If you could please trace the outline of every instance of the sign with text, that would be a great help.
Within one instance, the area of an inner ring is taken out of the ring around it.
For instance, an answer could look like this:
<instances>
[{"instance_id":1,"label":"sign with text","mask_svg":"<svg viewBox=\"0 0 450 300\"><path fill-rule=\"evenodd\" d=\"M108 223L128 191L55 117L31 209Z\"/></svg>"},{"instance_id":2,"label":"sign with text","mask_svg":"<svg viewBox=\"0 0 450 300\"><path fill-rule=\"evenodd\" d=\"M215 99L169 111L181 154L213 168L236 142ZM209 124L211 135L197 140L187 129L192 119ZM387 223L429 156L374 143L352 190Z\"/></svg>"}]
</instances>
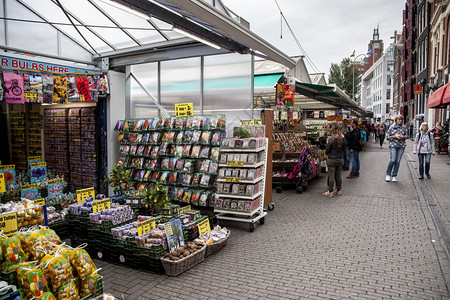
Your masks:
<instances>
[{"instance_id":1,"label":"sign with text","mask_svg":"<svg viewBox=\"0 0 450 300\"><path fill-rule=\"evenodd\" d=\"M27 185L22 185L21 188L21 198L25 198L30 200L34 200L40 198L42 198L41 197L38 191L38 184L31 184Z\"/></svg>"},{"instance_id":2,"label":"sign with text","mask_svg":"<svg viewBox=\"0 0 450 300\"><path fill-rule=\"evenodd\" d=\"M14 164L10 165L4 165L0 166L0 173L2 173L4 174L4 178L5 186L14 185L15 183L15 179L16 175L15 166Z\"/></svg>"},{"instance_id":3,"label":"sign with text","mask_svg":"<svg viewBox=\"0 0 450 300\"><path fill-rule=\"evenodd\" d=\"M110 209L111 207L111 202L110 198L106 198L101 200L95 201L92 202L92 206L93 212L98 212L105 209Z\"/></svg>"},{"instance_id":4,"label":"sign with text","mask_svg":"<svg viewBox=\"0 0 450 300\"><path fill-rule=\"evenodd\" d=\"M41 199L37 199L33 201L35 204L39 205L43 205L47 204L45 202L45 198L39 198Z\"/></svg>"},{"instance_id":5,"label":"sign with text","mask_svg":"<svg viewBox=\"0 0 450 300\"><path fill-rule=\"evenodd\" d=\"M12 212L14 213L9 213L1 214L0 217L0 230L2 230L5 235L9 236L13 235L18 232L17 220L17 216L16 212Z\"/></svg>"},{"instance_id":6,"label":"sign with text","mask_svg":"<svg viewBox=\"0 0 450 300\"><path fill-rule=\"evenodd\" d=\"M164 222L166 237L167 235L167 239L169 251L171 253L175 250L184 245L183 233L182 226L180 219L175 219L175 220L165 223Z\"/></svg>"},{"instance_id":7,"label":"sign with text","mask_svg":"<svg viewBox=\"0 0 450 300\"><path fill-rule=\"evenodd\" d=\"M151 219L140 222L138 222L138 235L142 235L143 234L151 231L155 229L156 227L156 225L155 218L151 218Z\"/></svg>"},{"instance_id":8,"label":"sign with text","mask_svg":"<svg viewBox=\"0 0 450 300\"><path fill-rule=\"evenodd\" d=\"M208 218L198 224L199 235L206 233L211 231L210 223Z\"/></svg>"},{"instance_id":9,"label":"sign with text","mask_svg":"<svg viewBox=\"0 0 450 300\"><path fill-rule=\"evenodd\" d=\"M175 104L175 109L176 117L189 117L194 116L193 109L193 103L178 103L180 104Z\"/></svg>"},{"instance_id":10,"label":"sign with text","mask_svg":"<svg viewBox=\"0 0 450 300\"><path fill-rule=\"evenodd\" d=\"M63 192L63 186L64 184L63 179L56 179L48 181L47 192L48 190L48 197L54 197L62 194Z\"/></svg>"},{"instance_id":11,"label":"sign with text","mask_svg":"<svg viewBox=\"0 0 450 300\"><path fill-rule=\"evenodd\" d=\"M2 173L0 173L0 193L4 193L6 191L5 186L4 174Z\"/></svg>"},{"instance_id":12,"label":"sign with text","mask_svg":"<svg viewBox=\"0 0 450 300\"><path fill-rule=\"evenodd\" d=\"M423 88L422 84L415 84L414 87L414 94L422 94L422 86Z\"/></svg>"},{"instance_id":13,"label":"sign with text","mask_svg":"<svg viewBox=\"0 0 450 300\"><path fill-rule=\"evenodd\" d=\"M186 206L181 208L179 208L178 212L181 216L181 214L185 214L187 212L191 211L192 209L190 205Z\"/></svg>"},{"instance_id":14,"label":"sign with text","mask_svg":"<svg viewBox=\"0 0 450 300\"><path fill-rule=\"evenodd\" d=\"M278 141L274 141L273 144L273 151L281 151L281 142Z\"/></svg>"},{"instance_id":15,"label":"sign with text","mask_svg":"<svg viewBox=\"0 0 450 300\"><path fill-rule=\"evenodd\" d=\"M225 177L225 181L228 182L233 182L238 183L242 181L240 177Z\"/></svg>"},{"instance_id":16,"label":"sign with text","mask_svg":"<svg viewBox=\"0 0 450 300\"><path fill-rule=\"evenodd\" d=\"M227 161L227 166L230 167L243 167L244 164L243 161Z\"/></svg>"},{"instance_id":17,"label":"sign with text","mask_svg":"<svg viewBox=\"0 0 450 300\"><path fill-rule=\"evenodd\" d=\"M45 180L47 175L46 168L46 162L39 162L37 163L31 163L29 166L30 177L30 181L31 183L35 183L39 181L43 181Z\"/></svg>"},{"instance_id":18,"label":"sign with text","mask_svg":"<svg viewBox=\"0 0 450 300\"><path fill-rule=\"evenodd\" d=\"M31 164L34 163L44 162L43 161L43 160L42 156L32 156L28 158L28 169L29 169Z\"/></svg>"},{"instance_id":19,"label":"sign with text","mask_svg":"<svg viewBox=\"0 0 450 300\"><path fill-rule=\"evenodd\" d=\"M95 192L94 187L90 187L92 188L88 188L79 190L76 191L77 199L78 204L81 204L85 202L87 197L91 197L95 199Z\"/></svg>"},{"instance_id":20,"label":"sign with text","mask_svg":"<svg viewBox=\"0 0 450 300\"><path fill-rule=\"evenodd\" d=\"M240 120L240 126L257 126L262 125L262 120L260 119L251 119L249 120Z\"/></svg>"}]
</instances>

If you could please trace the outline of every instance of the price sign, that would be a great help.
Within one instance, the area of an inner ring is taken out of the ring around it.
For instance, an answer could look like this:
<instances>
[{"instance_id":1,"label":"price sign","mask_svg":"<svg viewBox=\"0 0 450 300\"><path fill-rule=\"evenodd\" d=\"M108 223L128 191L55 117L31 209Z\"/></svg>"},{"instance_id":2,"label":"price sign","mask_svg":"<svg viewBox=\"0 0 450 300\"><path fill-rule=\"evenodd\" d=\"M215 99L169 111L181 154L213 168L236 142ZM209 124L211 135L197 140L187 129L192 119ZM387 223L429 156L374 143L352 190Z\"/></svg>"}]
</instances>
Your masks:
<instances>
[{"instance_id":1,"label":"price sign","mask_svg":"<svg viewBox=\"0 0 450 300\"><path fill-rule=\"evenodd\" d=\"M90 188L78 190L76 191L77 199L78 204L80 204L84 203L86 198L89 197L95 198L95 191L93 187Z\"/></svg>"},{"instance_id":2,"label":"price sign","mask_svg":"<svg viewBox=\"0 0 450 300\"><path fill-rule=\"evenodd\" d=\"M2 173L0 173L0 193L4 193L6 191L5 186L4 174Z\"/></svg>"},{"instance_id":3,"label":"price sign","mask_svg":"<svg viewBox=\"0 0 450 300\"><path fill-rule=\"evenodd\" d=\"M273 151L281 151L281 143L282 142L277 141L273 142Z\"/></svg>"},{"instance_id":4,"label":"price sign","mask_svg":"<svg viewBox=\"0 0 450 300\"><path fill-rule=\"evenodd\" d=\"M210 223L208 218L198 224L198 228L199 232L200 235L204 233L210 232L211 230Z\"/></svg>"},{"instance_id":5,"label":"price sign","mask_svg":"<svg viewBox=\"0 0 450 300\"><path fill-rule=\"evenodd\" d=\"M15 169L15 165L13 164L11 165L4 165L0 166L0 170L13 169Z\"/></svg>"},{"instance_id":6,"label":"price sign","mask_svg":"<svg viewBox=\"0 0 450 300\"><path fill-rule=\"evenodd\" d=\"M49 180L48 183L49 184L63 183L63 179L56 179L52 180Z\"/></svg>"},{"instance_id":7,"label":"price sign","mask_svg":"<svg viewBox=\"0 0 450 300\"><path fill-rule=\"evenodd\" d=\"M7 235L8 236L14 235L18 230L17 221L17 217L16 212L12 213L1 214L0 217L0 230L3 230L3 234Z\"/></svg>"},{"instance_id":8,"label":"price sign","mask_svg":"<svg viewBox=\"0 0 450 300\"><path fill-rule=\"evenodd\" d=\"M165 232L167 237L172 236L173 234L173 232L170 222L166 222L168 223L164 223Z\"/></svg>"},{"instance_id":9,"label":"price sign","mask_svg":"<svg viewBox=\"0 0 450 300\"><path fill-rule=\"evenodd\" d=\"M79 94L80 102L85 102L85 98L83 94L79 93L81 94Z\"/></svg>"},{"instance_id":10,"label":"price sign","mask_svg":"<svg viewBox=\"0 0 450 300\"><path fill-rule=\"evenodd\" d=\"M30 167L39 167L46 166L46 162L37 162L39 163L34 163L30 164Z\"/></svg>"},{"instance_id":11,"label":"price sign","mask_svg":"<svg viewBox=\"0 0 450 300\"><path fill-rule=\"evenodd\" d=\"M21 188L22 190L27 189L37 188L38 186L38 184L30 184L26 185L22 185Z\"/></svg>"},{"instance_id":12,"label":"price sign","mask_svg":"<svg viewBox=\"0 0 450 300\"><path fill-rule=\"evenodd\" d=\"M262 125L262 120L260 119L251 119L249 120L240 120L240 126L253 126Z\"/></svg>"},{"instance_id":13,"label":"price sign","mask_svg":"<svg viewBox=\"0 0 450 300\"><path fill-rule=\"evenodd\" d=\"M156 225L155 218L151 218L151 219L143 221L138 223L138 235L141 235L150 231L154 230L156 227ZM170 226L170 223L169 224Z\"/></svg>"},{"instance_id":14,"label":"price sign","mask_svg":"<svg viewBox=\"0 0 450 300\"><path fill-rule=\"evenodd\" d=\"M178 210L180 215L192 210L190 205L183 207Z\"/></svg>"},{"instance_id":15,"label":"price sign","mask_svg":"<svg viewBox=\"0 0 450 300\"><path fill-rule=\"evenodd\" d=\"M31 100L36 100L37 98L37 92L35 91L25 91L24 94L24 99Z\"/></svg>"},{"instance_id":16,"label":"price sign","mask_svg":"<svg viewBox=\"0 0 450 300\"><path fill-rule=\"evenodd\" d=\"M92 204L93 212L98 212L104 209L108 209L111 208L111 202L110 198L106 198L106 199L99 200L97 201L93 201Z\"/></svg>"},{"instance_id":17,"label":"price sign","mask_svg":"<svg viewBox=\"0 0 450 300\"><path fill-rule=\"evenodd\" d=\"M225 181L228 182L233 182L237 183L241 182L241 178L239 177L225 177Z\"/></svg>"},{"instance_id":18,"label":"price sign","mask_svg":"<svg viewBox=\"0 0 450 300\"><path fill-rule=\"evenodd\" d=\"M189 117L194 116L193 109L193 103L178 103L180 104L175 104L175 109L176 117Z\"/></svg>"},{"instance_id":19,"label":"price sign","mask_svg":"<svg viewBox=\"0 0 450 300\"><path fill-rule=\"evenodd\" d=\"M243 161L227 161L227 166L230 167L243 167L244 164Z\"/></svg>"},{"instance_id":20,"label":"price sign","mask_svg":"<svg viewBox=\"0 0 450 300\"><path fill-rule=\"evenodd\" d=\"M35 204L39 205L43 205L47 204L45 202L45 198L39 198L41 199L37 199L33 201Z\"/></svg>"}]
</instances>

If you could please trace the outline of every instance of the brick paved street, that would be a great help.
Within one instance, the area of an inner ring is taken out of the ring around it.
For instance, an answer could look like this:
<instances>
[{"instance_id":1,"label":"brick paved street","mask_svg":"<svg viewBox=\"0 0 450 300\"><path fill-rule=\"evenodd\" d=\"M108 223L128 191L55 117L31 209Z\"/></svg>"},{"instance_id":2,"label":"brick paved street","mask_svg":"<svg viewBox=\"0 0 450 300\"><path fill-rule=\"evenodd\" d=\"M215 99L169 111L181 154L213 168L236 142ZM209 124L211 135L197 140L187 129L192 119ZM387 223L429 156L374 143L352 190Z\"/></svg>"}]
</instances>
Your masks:
<instances>
[{"instance_id":1,"label":"brick paved street","mask_svg":"<svg viewBox=\"0 0 450 300\"><path fill-rule=\"evenodd\" d=\"M446 281L449 277L449 262L441 245L440 238L426 201L420 192L420 184L410 170L415 171L413 162L409 168L406 156L402 161L397 183L384 182L385 172L389 157L388 149L379 149L369 142L367 150L361 154L361 177L353 179L344 178L343 197L324 198L321 193L325 191L326 173L313 180L305 193L297 195L293 190L274 195L275 210L269 212L264 225L258 225L253 233L248 232L246 224L224 223L232 231L228 245L193 269L176 277L148 273L96 260L96 264L104 269L99 273L104 275L105 291L113 294L120 299L383 299L450 299ZM427 183L433 190L433 195L445 197L448 190L449 167L445 162L446 155L439 158L446 167L431 169L437 183L431 181ZM433 186L438 183L438 176L448 179L446 189ZM448 213L450 206L442 202L441 208Z\"/></svg>"}]
</instances>

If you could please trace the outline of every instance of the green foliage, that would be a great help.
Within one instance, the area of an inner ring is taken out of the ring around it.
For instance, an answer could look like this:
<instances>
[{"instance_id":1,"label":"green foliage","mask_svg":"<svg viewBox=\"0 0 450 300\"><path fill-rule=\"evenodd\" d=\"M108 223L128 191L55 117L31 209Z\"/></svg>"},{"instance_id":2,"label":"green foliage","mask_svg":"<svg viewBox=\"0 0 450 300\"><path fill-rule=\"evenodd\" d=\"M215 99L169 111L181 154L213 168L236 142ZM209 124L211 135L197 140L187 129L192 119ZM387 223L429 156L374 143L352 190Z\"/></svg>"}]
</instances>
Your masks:
<instances>
[{"instance_id":1,"label":"green foliage","mask_svg":"<svg viewBox=\"0 0 450 300\"><path fill-rule=\"evenodd\" d=\"M353 83L353 76L352 72L353 70L355 83L354 88L354 93L356 96L360 89L359 80L359 76L357 68L353 68L353 61L349 58L344 58L340 64L336 64L332 63L330 69L330 74L328 80L330 84L333 83L337 85L341 89L346 92L348 96L352 97Z\"/></svg>"},{"instance_id":2,"label":"green foliage","mask_svg":"<svg viewBox=\"0 0 450 300\"><path fill-rule=\"evenodd\" d=\"M151 206L152 208L152 214L154 214L154 211L156 207L161 208L166 206L171 203L168 197L168 192L167 187L158 182L157 182L152 189L146 191L143 195L143 199L144 203Z\"/></svg>"},{"instance_id":3,"label":"green foliage","mask_svg":"<svg viewBox=\"0 0 450 300\"><path fill-rule=\"evenodd\" d=\"M108 176L105 177L105 182L106 182L117 190L124 190L130 187L130 180L131 180L129 171L124 169L121 165L115 164Z\"/></svg>"},{"instance_id":4,"label":"green foliage","mask_svg":"<svg viewBox=\"0 0 450 300\"><path fill-rule=\"evenodd\" d=\"M246 138L250 137L250 132L242 127L237 128L234 132L234 135L239 137L242 138Z\"/></svg>"}]
</instances>

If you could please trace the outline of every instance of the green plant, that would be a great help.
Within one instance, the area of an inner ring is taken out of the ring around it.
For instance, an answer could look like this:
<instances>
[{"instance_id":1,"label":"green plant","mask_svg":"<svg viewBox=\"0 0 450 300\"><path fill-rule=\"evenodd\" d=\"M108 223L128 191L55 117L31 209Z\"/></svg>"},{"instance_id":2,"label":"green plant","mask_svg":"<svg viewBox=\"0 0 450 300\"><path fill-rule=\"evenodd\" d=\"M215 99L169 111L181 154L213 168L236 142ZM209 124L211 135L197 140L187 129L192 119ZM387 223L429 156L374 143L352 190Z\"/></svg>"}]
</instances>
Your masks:
<instances>
[{"instance_id":1,"label":"green plant","mask_svg":"<svg viewBox=\"0 0 450 300\"><path fill-rule=\"evenodd\" d=\"M126 189L130 187L131 186L130 181L131 180L129 171L124 169L121 165L115 164L108 176L105 177L105 181L110 185L117 190L121 191Z\"/></svg>"},{"instance_id":2,"label":"green plant","mask_svg":"<svg viewBox=\"0 0 450 300\"><path fill-rule=\"evenodd\" d=\"M250 132L242 127L240 127L236 129L234 133L236 137L237 136L241 138L246 138L250 137Z\"/></svg>"},{"instance_id":3,"label":"green plant","mask_svg":"<svg viewBox=\"0 0 450 300\"><path fill-rule=\"evenodd\" d=\"M167 187L158 182L157 182L152 189L145 191L143 195L143 202L147 205L152 207L152 215L154 214L155 210L156 207L161 208L166 206L171 203L168 197L168 191Z\"/></svg>"}]
</instances>

